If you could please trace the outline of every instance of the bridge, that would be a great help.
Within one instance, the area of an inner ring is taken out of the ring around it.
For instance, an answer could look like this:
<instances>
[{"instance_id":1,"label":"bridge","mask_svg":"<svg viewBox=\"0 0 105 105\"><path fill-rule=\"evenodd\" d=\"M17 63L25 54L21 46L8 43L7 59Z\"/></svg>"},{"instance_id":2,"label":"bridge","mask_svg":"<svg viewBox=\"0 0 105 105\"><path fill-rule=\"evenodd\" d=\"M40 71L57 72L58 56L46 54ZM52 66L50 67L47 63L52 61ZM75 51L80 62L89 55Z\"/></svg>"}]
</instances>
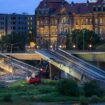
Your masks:
<instances>
[{"instance_id":1,"label":"bridge","mask_svg":"<svg viewBox=\"0 0 105 105\"><path fill-rule=\"evenodd\" d=\"M1 70L0 75L0 81L19 80L25 79L28 75L29 76L34 72L40 71L39 70L39 69L30 65L27 64L21 61L15 59L11 57L9 57L2 53L0 53L0 72Z\"/></svg>"},{"instance_id":2,"label":"bridge","mask_svg":"<svg viewBox=\"0 0 105 105\"><path fill-rule=\"evenodd\" d=\"M42 56L42 58L58 68L63 71L70 75L70 76L75 78L81 81L94 80L101 81L99 82L104 82L105 80L105 72L102 70L82 60L63 50L59 49L55 50L38 50L34 52L38 54L41 56Z\"/></svg>"},{"instance_id":3,"label":"bridge","mask_svg":"<svg viewBox=\"0 0 105 105\"><path fill-rule=\"evenodd\" d=\"M104 60L105 56L105 52L101 51L102 52L90 51L66 51L69 52L72 54L74 54L83 59L87 61L95 61L98 62L96 61L101 62L105 62L105 58ZM20 60L41 60L42 57L38 54L36 53L5 53L5 55L8 55Z\"/></svg>"}]
</instances>

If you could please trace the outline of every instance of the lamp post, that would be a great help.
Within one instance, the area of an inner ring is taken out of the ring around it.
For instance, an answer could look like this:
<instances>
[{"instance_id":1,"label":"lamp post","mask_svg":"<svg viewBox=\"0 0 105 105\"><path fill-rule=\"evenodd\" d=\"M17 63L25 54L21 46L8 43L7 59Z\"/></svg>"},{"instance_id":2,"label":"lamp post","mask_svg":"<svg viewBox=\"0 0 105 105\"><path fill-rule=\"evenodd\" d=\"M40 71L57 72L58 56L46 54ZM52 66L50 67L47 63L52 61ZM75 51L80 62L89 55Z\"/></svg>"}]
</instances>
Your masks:
<instances>
[{"instance_id":1,"label":"lamp post","mask_svg":"<svg viewBox=\"0 0 105 105\"><path fill-rule=\"evenodd\" d=\"M83 51L85 49L84 42L84 40L85 30L83 30Z\"/></svg>"},{"instance_id":2,"label":"lamp post","mask_svg":"<svg viewBox=\"0 0 105 105\"><path fill-rule=\"evenodd\" d=\"M17 43L12 43L14 44L8 43L9 46L10 44L10 51L12 54L13 50L13 46L19 44Z\"/></svg>"}]
</instances>

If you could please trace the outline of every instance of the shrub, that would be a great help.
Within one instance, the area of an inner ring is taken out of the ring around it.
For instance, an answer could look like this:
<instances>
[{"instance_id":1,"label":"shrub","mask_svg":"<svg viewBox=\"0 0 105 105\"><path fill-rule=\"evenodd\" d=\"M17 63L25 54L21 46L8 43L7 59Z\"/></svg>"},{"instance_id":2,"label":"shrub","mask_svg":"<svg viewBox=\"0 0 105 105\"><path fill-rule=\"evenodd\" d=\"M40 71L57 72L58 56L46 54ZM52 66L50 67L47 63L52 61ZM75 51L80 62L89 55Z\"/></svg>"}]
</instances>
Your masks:
<instances>
[{"instance_id":1,"label":"shrub","mask_svg":"<svg viewBox=\"0 0 105 105\"><path fill-rule=\"evenodd\" d=\"M38 89L41 94L50 93L55 91L55 89L51 87L45 86L47 87L40 88Z\"/></svg>"},{"instance_id":2,"label":"shrub","mask_svg":"<svg viewBox=\"0 0 105 105\"><path fill-rule=\"evenodd\" d=\"M101 102L101 99L97 96L95 95L90 98L90 102L93 103Z\"/></svg>"},{"instance_id":3,"label":"shrub","mask_svg":"<svg viewBox=\"0 0 105 105\"><path fill-rule=\"evenodd\" d=\"M90 97L94 95L101 96L103 95L103 93L102 89L101 89L96 81L89 81L91 82L86 82L83 87L85 95L86 96Z\"/></svg>"},{"instance_id":4,"label":"shrub","mask_svg":"<svg viewBox=\"0 0 105 105\"><path fill-rule=\"evenodd\" d=\"M42 84L49 85L56 85L57 83L57 81L53 80L46 79L42 79Z\"/></svg>"},{"instance_id":5,"label":"shrub","mask_svg":"<svg viewBox=\"0 0 105 105\"><path fill-rule=\"evenodd\" d=\"M80 105L89 105L88 101L85 97L81 96L83 97L80 97Z\"/></svg>"},{"instance_id":6,"label":"shrub","mask_svg":"<svg viewBox=\"0 0 105 105\"><path fill-rule=\"evenodd\" d=\"M12 98L11 94L6 94L2 99L2 101L7 102L12 102Z\"/></svg>"},{"instance_id":7,"label":"shrub","mask_svg":"<svg viewBox=\"0 0 105 105\"><path fill-rule=\"evenodd\" d=\"M57 89L60 94L70 96L78 96L79 94L79 88L76 82L72 80L66 79L62 79L64 80L60 80L57 85Z\"/></svg>"}]
</instances>

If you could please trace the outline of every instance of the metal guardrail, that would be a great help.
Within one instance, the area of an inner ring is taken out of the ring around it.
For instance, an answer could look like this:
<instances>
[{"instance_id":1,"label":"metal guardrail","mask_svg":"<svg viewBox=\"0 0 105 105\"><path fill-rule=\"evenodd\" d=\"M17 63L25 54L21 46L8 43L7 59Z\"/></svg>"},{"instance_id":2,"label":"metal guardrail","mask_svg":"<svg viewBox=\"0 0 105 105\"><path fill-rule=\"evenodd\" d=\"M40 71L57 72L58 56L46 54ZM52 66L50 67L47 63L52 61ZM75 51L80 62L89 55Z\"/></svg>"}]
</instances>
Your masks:
<instances>
[{"instance_id":1,"label":"metal guardrail","mask_svg":"<svg viewBox=\"0 0 105 105\"><path fill-rule=\"evenodd\" d=\"M57 50L65 53L65 54L70 56L76 59L77 60L78 60L83 63L86 64L86 67L88 64L89 68L92 67L91 69L94 68L98 70L100 72L105 75L105 72L101 69L95 66L90 64L91 63L88 63L81 59L76 57L69 53L61 49L59 49Z\"/></svg>"},{"instance_id":2,"label":"metal guardrail","mask_svg":"<svg viewBox=\"0 0 105 105\"><path fill-rule=\"evenodd\" d=\"M84 75L92 79L96 79L98 80L100 79L96 77L98 76L94 75L96 74L90 73L87 71L86 70L84 67L80 67L77 63L72 62L72 68L78 72L82 74L86 74ZM57 52L50 51L48 52L56 56L57 57L64 57L61 55L57 54ZM69 62L71 62L70 60ZM67 59L66 58L66 60L67 60ZM78 67L79 67L79 68L78 69ZM86 72L85 73L85 71L86 71ZM87 74L88 74L88 75L87 76Z\"/></svg>"},{"instance_id":3,"label":"metal guardrail","mask_svg":"<svg viewBox=\"0 0 105 105\"><path fill-rule=\"evenodd\" d=\"M96 73L92 73L91 72L87 74L87 72L86 69L88 70L88 69L91 69L86 67L86 68L84 67L84 68L82 68L82 70L85 70L84 74L86 72L86 74L85 75L89 77L91 77L92 76L93 79L93 76L95 77L95 79L98 79L99 80L99 79L102 79L105 80L105 78L98 78L98 76L96 75ZM75 59L78 59L80 63L82 61L82 63L86 63L87 65L94 67L96 70L100 70L101 73L102 75L104 73L105 74L105 72L98 68L97 67L95 67L92 65L87 63L87 62L85 62L82 60L81 59L77 58L70 54L69 54L69 57L74 57ZM60 51L62 51L63 53L68 54L68 53L60 49ZM99 74L99 72L97 72L97 74ZM77 66L79 66L78 64ZM75 65L76 66L76 65ZM86 65L85 65L86 66ZM94 71L94 70L93 70ZM96 72L96 71L95 71ZM91 74L90 73L91 73Z\"/></svg>"},{"instance_id":4,"label":"metal guardrail","mask_svg":"<svg viewBox=\"0 0 105 105\"><path fill-rule=\"evenodd\" d=\"M25 68L32 70L32 71L39 70L38 68L32 66L21 61L15 59L11 57L9 57L4 54L0 53L0 55L1 55L6 58L7 58L13 62L14 63L16 63L24 67Z\"/></svg>"}]
</instances>

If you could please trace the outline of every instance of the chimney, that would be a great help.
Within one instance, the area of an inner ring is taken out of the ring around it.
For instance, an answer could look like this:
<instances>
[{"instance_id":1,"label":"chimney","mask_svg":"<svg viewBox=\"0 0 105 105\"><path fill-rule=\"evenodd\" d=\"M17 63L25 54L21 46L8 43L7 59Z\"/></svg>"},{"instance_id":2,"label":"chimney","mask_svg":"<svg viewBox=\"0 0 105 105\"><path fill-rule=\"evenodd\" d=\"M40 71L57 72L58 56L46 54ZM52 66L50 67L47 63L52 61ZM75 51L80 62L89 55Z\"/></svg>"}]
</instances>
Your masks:
<instances>
[{"instance_id":1,"label":"chimney","mask_svg":"<svg viewBox=\"0 0 105 105\"><path fill-rule=\"evenodd\" d=\"M71 6L75 6L73 5L75 4L72 0L71 5Z\"/></svg>"},{"instance_id":2,"label":"chimney","mask_svg":"<svg viewBox=\"0 0 105 105\"><path fill-rule=\"evenodd\" d=\"M86 6L88 6L90 2L88 1L90 0L87 0Z\"/></svg>"}]
</instances>

